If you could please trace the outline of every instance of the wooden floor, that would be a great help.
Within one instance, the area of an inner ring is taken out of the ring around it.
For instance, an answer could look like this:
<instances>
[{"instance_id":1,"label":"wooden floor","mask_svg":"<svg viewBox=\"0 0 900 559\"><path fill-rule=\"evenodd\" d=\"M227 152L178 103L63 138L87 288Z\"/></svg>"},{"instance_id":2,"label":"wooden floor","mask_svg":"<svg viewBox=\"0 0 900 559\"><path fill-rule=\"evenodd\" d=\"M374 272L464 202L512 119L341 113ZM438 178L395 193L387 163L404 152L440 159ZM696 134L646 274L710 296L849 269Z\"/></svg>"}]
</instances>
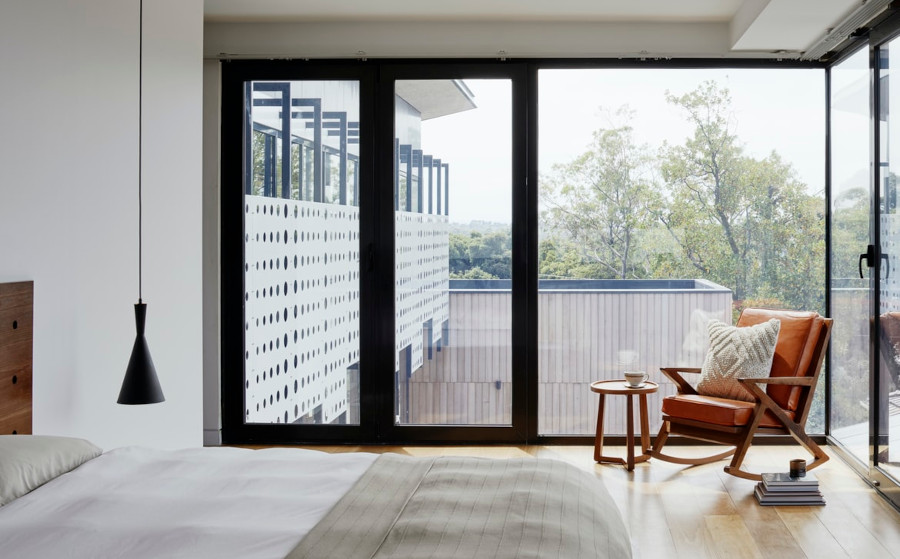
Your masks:
<instances>
[{"instance_id":1,"label":"wooden floor","mask_svg":"<svg viewBox=\"0 0 900 559\"><path fill-rule=\"evenodd\" d=\"M900 557L900 514L831 451L832 459L815 471L827 503L825 507L760 507L753 496L754 482L735 478L723 473L724 462L689 468L656 460L637 465L632 473L617 465L596 465L592 459L593 448L586 446L506 446L472 447L349 446L345 447L309 447L330 452L394 452L417 456L464 455L497 458L530 456L563 460L594 474L609 490L629 526L635 556L647 559L668 558L809 558L822 559L842 557L861 558ZM754 446L744 463L750 471L785 471L790 459L802 456L802 451L793 446ZM673 447L672 454L700 456L711 447ZM624 447L604 447L604 454L624 456Z\"/></svg>"}]
</instances>

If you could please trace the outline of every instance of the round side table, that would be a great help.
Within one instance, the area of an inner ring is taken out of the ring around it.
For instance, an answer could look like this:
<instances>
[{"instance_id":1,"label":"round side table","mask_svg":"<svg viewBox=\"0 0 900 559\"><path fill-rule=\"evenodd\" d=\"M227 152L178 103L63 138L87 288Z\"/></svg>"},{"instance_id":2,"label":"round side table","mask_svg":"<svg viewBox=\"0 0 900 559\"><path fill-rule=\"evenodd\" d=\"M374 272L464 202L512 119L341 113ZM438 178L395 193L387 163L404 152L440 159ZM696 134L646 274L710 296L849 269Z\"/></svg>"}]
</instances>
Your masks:
<instances>
[{"instance_id":1,"label":"round side table","mask_svg":"<svg viewBox=\"0 0 900 559\"><path fill-rule=\"evenodd\" d=\"M621 464L625 465L628 471L632 471L636 462L644 462L650 458L648 451L650 447L649 425L647 407L647 395L658 391L658 384L651 381L646 381L638 388L630 388L626 381L618 379L593 382L590 386L591 391L599 394L599 403L594 454L594 462L604 462ZM627 455L627 460L617 457L602 456L603 442L603 420L606 395L623 395L627 397L627 431L626 435ZM639 403L642 453L635 458L634 448L633 396L640 396Z\"/></svg>"}]
</instances>

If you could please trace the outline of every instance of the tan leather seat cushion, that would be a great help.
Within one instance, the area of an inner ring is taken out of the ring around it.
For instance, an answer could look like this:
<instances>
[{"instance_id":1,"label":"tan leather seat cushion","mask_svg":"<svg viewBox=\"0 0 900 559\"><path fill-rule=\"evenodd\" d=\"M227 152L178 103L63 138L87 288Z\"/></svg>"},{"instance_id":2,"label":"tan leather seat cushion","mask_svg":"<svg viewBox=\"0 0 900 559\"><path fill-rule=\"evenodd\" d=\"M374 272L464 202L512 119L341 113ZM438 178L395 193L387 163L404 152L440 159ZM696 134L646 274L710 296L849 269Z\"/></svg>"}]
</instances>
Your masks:
<instances>
[{"instance_id":1,"label":"tan leather seat cushion","mask_svg":"<svg viewBox=\"0 0 900 559\"><path fill-rule=\"evenodd\" d=\"M664 398L662 404L662 411L664 415L726 426L739 426L746 425L750 419L755 403L750 402L698 395L676 395ZM768 410L759 423L761 427L784 427ZM793 412L786 412L793 419Z\"/></svg>"}]
</instances>

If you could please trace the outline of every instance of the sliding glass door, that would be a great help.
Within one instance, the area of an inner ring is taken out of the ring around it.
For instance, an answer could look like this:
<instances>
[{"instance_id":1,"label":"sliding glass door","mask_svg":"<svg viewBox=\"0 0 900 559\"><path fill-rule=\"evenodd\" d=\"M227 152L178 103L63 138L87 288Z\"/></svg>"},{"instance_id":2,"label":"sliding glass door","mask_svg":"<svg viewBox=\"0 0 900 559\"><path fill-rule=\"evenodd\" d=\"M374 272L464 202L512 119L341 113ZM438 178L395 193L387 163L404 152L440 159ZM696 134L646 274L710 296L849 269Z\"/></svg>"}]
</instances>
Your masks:
<instances>
[{"instance_id":1,"label":"sliding glass door","mask_svg":"<svg viewBox=\"0 0 900 559\"><path fill-rule=\"evenodd\" d=\"M526 305L513 303L524 299L525 257L522 248L525 200L525 122L514 116L524 114L525 65L484 64L386 65L380 71L385 94L381 99L380 114L391 114L393 126L379 132L378 141L383 148L379 183L393 188L378 190L383 210L379 212L382 235L393 243L385 248L393 253L393 299L381 299L381 312L393 316L393 337L382 342L393 349L390 383L381 384L390 394L390 422L384 413L380 429L386 437L407 440L525 441L525 379L527 366L524 353L515 351L526 331Z\"/></svg>"},{"instance_id":2,"label":"sliding glass door","mask_svg":"<svg viewBox=\"0 0 900 559\"><path fill-rule=\"evenodd\" d=\"M841 60L831 68L830 116L831 120L831 308L835 322L831 346L830 434L835 447L843 450L857 469L893 501L900 504L900 276L896 265L900 260L900 213L897 178L900 159L900 122L890 111L900 105L900 82L896 68L900 59L900 39L893 38L897 30L874 32L869 46Z\"/></svg>"},{"instance_id":3,"label":"sliding glass door","mask_svg":"<svg viewBox=\"0 0 900 559\"><path fill-rule=\"evenodd\" d=\"M526 304L513 305L524 293L523 229L515 233L513 224L525 222L525 125L513 115L524 113L525 65L478 64L378 66L254 61L229 63L223 68L222 209L223 439L227 442L381 441L400 440L489 440L515 442L525 440L525 359L514 347L524 345Z\"/></svg>"},{"instance_id":4,"label":"sliding glass door","mask_svg":"<svg viewBox=\"0 0 900 559\"><path fill-rule=\"evenodd\" d=\"M295 65L234 63L223 72L222 119L222 298L223 440L293 442L326 436L335 439L359 439L372 434L363 416L362 396L366 382L364 304L365 292L363 243L372 236L364 227L371 204L372 148L364 129L371 123L373 76L369 70L311 66L300 70Z\"/></svg>"},{"instance_id":5,"label":"sliding glass door","mask_svg":"<svg viewBox=\"0 0 900 559\"><path fill-rule=\"evenodd\" d=\"M891 109L900 105L900 38L896 38L876 48L878 94L877 98L877 167L875 192L878 202L876 213L878 248L877 302L878 344L877 365L872 380L870 403L873 432L873 466L876 479L884 477L883 489L887 490L888 483L894 489L893 494L898 497L897 484L900 480L900 276L898 266L900 262L900 201L898 197L898 174L900 170L900 119L891 114Z\"/></svg>"},{"instance_id":6,"label":"sliding glass door","mask_svg":"<svg viewBox=\"0 0 900 559\"><path fill-rule=\"evenodd\" d=\"M831 342L830 413L831 434L861 463L867 463L869 450L869 433L870 269L876 263L860 257L870 244L870 217L872 209L870 190L870 143L861 139L869 137L870 128L869 111L869 58L867 49L862 49L831 69L830 97L831 147L831 278L830 288L831 315L834 320Z\"/></svg>"}]
</instances>

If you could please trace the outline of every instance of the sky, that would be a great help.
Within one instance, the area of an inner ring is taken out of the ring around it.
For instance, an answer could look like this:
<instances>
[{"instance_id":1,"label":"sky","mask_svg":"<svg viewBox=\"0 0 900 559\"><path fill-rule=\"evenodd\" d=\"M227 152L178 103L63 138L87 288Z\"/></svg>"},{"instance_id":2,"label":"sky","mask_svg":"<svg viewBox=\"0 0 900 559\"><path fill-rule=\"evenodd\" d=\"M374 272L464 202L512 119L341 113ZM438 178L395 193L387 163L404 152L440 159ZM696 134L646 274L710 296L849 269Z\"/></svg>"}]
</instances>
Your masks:
<instances>
[{"instance_id":1,"label":"sky","mask_svg":"<svg viewBox=\"0 0 900 559\"><path fill-rule=\"evenodd\" d=\"M693 132L681 109L666 102L666 90L677 96L691 91L704 81L713 80L731 91L733 127L747 154L761 159L774 151L791 164L811 194L824 192L825 116L825 73L818 69L580 69L576 70L539 70L539 172L548 173L554 163L567 163L585 151L595 130L611 125L609 115L626 104L634 113L633 126L637 143L647 143L654 152L664 141L679 145ZM511 83L507 80L464 80L475 96L476 109L422 122L422 149L450 163L450 220L465 223L475 220L509 223L511 219Z\"/></svg>"}]
</instances>

